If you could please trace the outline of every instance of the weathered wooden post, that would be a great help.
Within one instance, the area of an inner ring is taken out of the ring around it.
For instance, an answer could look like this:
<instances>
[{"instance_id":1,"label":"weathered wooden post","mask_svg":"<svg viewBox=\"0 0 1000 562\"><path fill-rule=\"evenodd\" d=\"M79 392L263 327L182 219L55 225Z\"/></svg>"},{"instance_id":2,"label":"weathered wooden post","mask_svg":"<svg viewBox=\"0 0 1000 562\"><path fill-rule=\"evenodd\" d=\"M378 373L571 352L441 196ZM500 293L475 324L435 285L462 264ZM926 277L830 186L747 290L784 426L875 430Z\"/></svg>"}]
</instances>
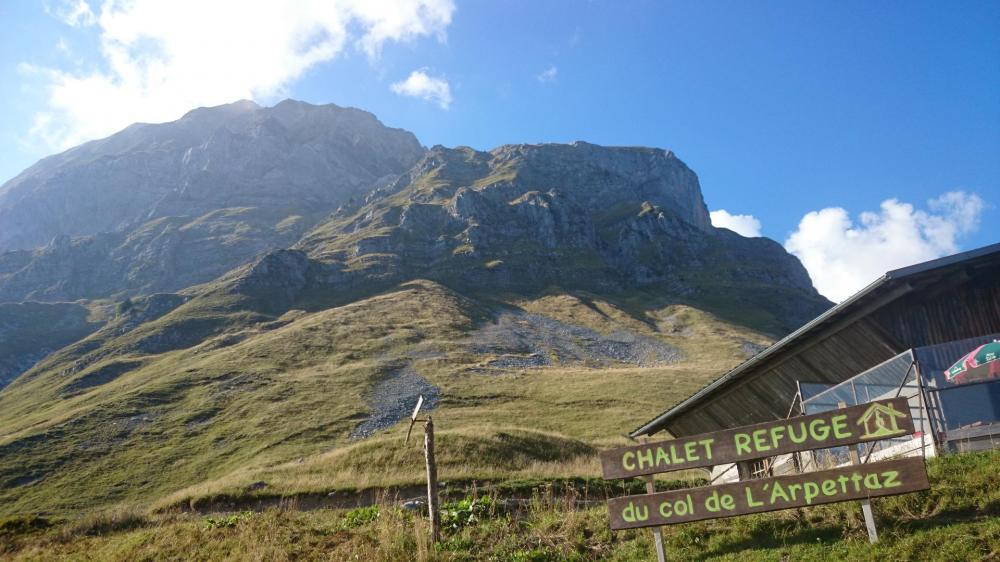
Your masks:
<instances>
[{"instance_id":1,"label":"weathered wooden post","mask_svg":"<svg viewBox=\"0 0 1000 562\"><path fill-rule=\"evenodd\" d=\"M418 421L424 421L425 436L424 445L427 480L427 506L431 526L432 542L437 543L440 539L439 496L437 477L437 470L434 452L434 429L432 417L428 416L425 420L419 420L417 416L423 403L423 396L420 396L412 414L410 423L405 441L408 443L414 424Z\"/></svg>"},{"instance_id":2,"label":"weathered wooden post","mask_svg":"<svg viewBox=\"0 0 1000 562\"><path fill-rule=\"evenodd\" d=\"M861 500L862 510L870 543L875 544L878 540L877 530L874 519L870 499L865 498ZM859 455L856 444L853 444L848 447L849 455L852 465L857 465L861 464ZM847 407L847 403L842 401L838 403L838 409L843 409Z\"/></svg>"},{"instance_id":3,"label":"weathered wooden post","mask_svg":"<svg viewBox=\"0 0 1000 562\"><path fill-rule=\"evenodd\" d=\"M657 526L653 527L654 545L658 562L666 562L666 559L662 531L662 527ZM656 493L653 474L645 477L646 483L646 490L648 494Z\"/></svg>"},{"instance_id":4,"label":"weathered wooden post","mask_svg":"<svg viewBox=\"0 0 1000 562\"><path fill-rule=\"evenodd\" d=\"M434 454L434 428L431 416L428 416L425 425L425 454L427 479L428 509L431 526L432 541L436 544L440 539L439 497L437 477L437 469Z\"/></svg>"},{"instance_id":5,"label":"weathered wooden post","mask_svg":"<svg viewBox=\"0 0 1000 562\"><path fill-rule=\"evenodd\" d=\"M662 527L657 526L652 528L652 530L654 541L654 547L657 557L657 562L666 562L665 552L663 538ZM643 477L646 483L646 491L648 494L652 494L656 492L654 479L654 475L650 474ZM649 438L645 438L642 442L646 443L650 442Z\"/></svg>"}]
</instances>

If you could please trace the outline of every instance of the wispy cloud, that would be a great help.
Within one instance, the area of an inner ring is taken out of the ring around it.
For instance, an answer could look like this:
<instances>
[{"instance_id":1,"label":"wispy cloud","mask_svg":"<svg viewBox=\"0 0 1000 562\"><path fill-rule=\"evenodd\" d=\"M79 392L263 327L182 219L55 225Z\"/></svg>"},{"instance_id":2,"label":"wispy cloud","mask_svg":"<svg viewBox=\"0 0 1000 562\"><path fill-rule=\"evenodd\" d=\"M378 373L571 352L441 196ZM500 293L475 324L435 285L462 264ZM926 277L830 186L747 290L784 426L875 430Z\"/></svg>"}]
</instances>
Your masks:
<instances>
[{"instance_id":1,"label":"wispy cloud","mask_svg":"<svg viewBox=\"0 0 1000 562\"><path fill-rule=\"evenodd\" d=\"M35 116L34 137L64 147L109 134L137 121L157 122L175 119L193 107L222 104L243 98L264 99L284 94L289 85L311 67L339 56L349 44L375 59L384 44L428 37L443 39L455 8L452 0L362 0L278 2L247 0L174 0L168 3L157 0L105 1L95 13L96 2L70 0L50 11L70 26L92 26L99 33L104 70L86 72L47 68L44 74L48 93L48 108Z\"/></svg>"},{"instance_id":2,"label":"wispy cloud","mask_svg":"<svg viewBox=\"0 0 1000 562\"><path fill-rule=\"evenodd\" d=\"M911 204L892 199L882 202L879 211L861 213L858 224L854 222L844 208L834 207L808 213L802 219L797 229L785 242L786 249L802 261L819 292L834 301L842 301L887 271L958 252L959 240L978 228L980 216L985 206L984 200L974 193L954 191L928 201L927 210L917 209Z\"/></svg>"},{"instance_id":3,"label":"wispy cloud","mask_svg":"<svg viewBox=\"0 0 1000 562\"><path fill-rule=\"evenodd\" d=\"M68 25L76 27L80 27L93 25L97 22L97 18L86 0L68 0L58 5L51 13Z\"/></svg>"},{"instance_id":4,"label":"wispy cloud","mask_svg":"<svg viewBox=\"0 0 1000 562\"><path fill-rule=\"evenodd\" d=\"M557 77L558 73L558 68L554 65L550 65L550 66L537 75L536 77L538 81L543 83L550 82L554 81Z\"/></svg>"},{"instance_id":5,"label":"wispy cloud","mask_svg":"<svg viewBox=\"0 0 1000 562\"><path fill-rule=\"evenodd\" d=\"M436 103L443 109L447 109L453 101L449 83L444 78L434 77L428 74L426 68L413 71L405 80L394 83L390 86L392 91L398 94L417 98Z\"/></svg>"}]
</instances>

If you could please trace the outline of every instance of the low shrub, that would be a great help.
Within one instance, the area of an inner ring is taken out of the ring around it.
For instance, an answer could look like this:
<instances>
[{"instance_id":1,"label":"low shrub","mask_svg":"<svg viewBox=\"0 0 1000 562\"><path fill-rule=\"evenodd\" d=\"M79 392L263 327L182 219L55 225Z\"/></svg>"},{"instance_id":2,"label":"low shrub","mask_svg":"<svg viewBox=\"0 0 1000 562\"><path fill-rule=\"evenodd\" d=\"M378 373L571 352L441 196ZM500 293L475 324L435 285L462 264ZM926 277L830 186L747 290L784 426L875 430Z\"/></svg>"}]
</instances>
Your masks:
<instances>
[{"instance_id":1,"label":"low shrub","mask_svg":"<svg viewBox=\"0 0 1000 562\"><path fill-rule=\"evenodd\" d=\"M380 515L380 509L378 505L359 508L346 512L343 516L341 523L342 527L347 528L355 528L377 521Z\"/></svg>"},{"instance_id":2,"label":"low shrub","mask_svg":"<svg viewBox=\"0 0 1000 562\"><path fill-rule=\"evenodd\" d=\"M19 515L2 518L0 518L0 536L10 536L26 534L46 529L52 526L52 522L45 518L35 515Z\"/></svg>"},{"instance_id":3,"label":"low shrub","mask_svg":"<svg viewBox=\"0 0 1000 562\"><path fill-rule=\"evenodd\" d=\"M237 526L240 522L248 520L253 516L253 512L249 511L245 511L218 518L210 517L206 517L204 521L206 529L229 528Z\"/></svg>"}]
</instances>

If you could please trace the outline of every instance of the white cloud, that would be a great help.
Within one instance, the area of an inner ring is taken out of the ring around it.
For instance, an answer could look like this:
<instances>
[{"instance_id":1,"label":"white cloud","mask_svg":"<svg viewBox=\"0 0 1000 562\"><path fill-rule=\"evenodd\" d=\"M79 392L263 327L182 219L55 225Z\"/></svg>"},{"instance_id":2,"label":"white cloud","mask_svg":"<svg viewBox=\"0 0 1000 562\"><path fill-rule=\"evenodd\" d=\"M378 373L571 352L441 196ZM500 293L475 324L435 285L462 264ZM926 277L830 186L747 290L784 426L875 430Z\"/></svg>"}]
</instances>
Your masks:
<instances>
[{"instance_id":1,"label":"white cloud","mask_svg":"<svg viewBox=\"0 0 1000 562\"><path fill-rule=\"evenodd\" d=\"M875 280L887 271L959 252L958 242L962 237L978 228L979 217L986 204L978 195L957 191L947 193L928 202L928 210L917 209L912 205L892 198L883 202L879 211L861 213L858 223L854 223L845 209L833 207L807 213L802 219L797 230L785 241L785 248L800 259L808 271L818 291L833 301L841 301Z\"/></svg>"},{"instance_id":2,"label":"white cloud","mask_svg":"<svg viewBox=\"0 0 1000 562\"><path fill-rule=\"evenodd\" d=\"M757 218L751 215L733 215L723 209L710 212L710 217L712 225L716 227L729 229L745 237L761 237L761 223Z\"/></svg>"},{"instance_id":3,"label":"white cloud","mask_svg":"<svg viewBox=\"0 0 1000 562\"><path fill-rule=\"evenodd\" d=\"M444 79L431 76L427 74L427 69L414 70L405 80L391 84L391 90L397 94L414 97L437 103L441 108L446 109L450 106L452 99L449 83Z\"/></svg>"},{"instance_id":4,"label":"white cloud","mask_svg":"<svg viewBox=\"0 0 1000 562\"><path fill-rule=\"evenodd\" d=\"M96 16L84 0L71 0L53 13L71 25L94 25L100 36L102 63L99 70L84 72L47 69L45 76L48 87L48 109L35 117L34 136L63 147L110 134L136 121L161 122L177 118L194 107L224 104L243 98L263 100L284 94L288 85L309 68L338 56L351 43L374 59L387 41L410 41L427 35L443 39L454 10L453 0L303 0L295 2L275 2L260 0L171 0L105 0Z\"/></svg>"},{"instance_id":5,"label":"white cloud","mask_svg":"<svg viewBox=\"0 0 1000 562\"><path fill-rule=\"evenodd\" d=\"M536 76L537 80L541 82L550 82L555 80L558 74L558 68L554 65L550 65L549 67Z\"/></svg>"}]
</instances>

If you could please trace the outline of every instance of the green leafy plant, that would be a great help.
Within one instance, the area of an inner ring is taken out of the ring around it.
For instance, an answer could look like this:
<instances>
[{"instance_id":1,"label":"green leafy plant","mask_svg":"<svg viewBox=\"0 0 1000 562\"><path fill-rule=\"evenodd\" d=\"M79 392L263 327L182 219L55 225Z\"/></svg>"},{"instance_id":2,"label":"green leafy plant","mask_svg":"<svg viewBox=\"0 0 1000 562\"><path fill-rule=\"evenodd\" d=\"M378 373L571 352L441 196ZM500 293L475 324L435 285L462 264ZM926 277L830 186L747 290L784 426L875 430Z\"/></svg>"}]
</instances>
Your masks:
<instances>
[{"instance_id":1,"label":"green leafy plant","mask_svg":"<svg viewBox=\"0 0 1000 562\"><path fill-rule=\"evenodd\" d=\"M499 510L499 504L490 495L477 498L468 497L464 499L443 504L441 510L441 522L443 527L455 530L474 524L485 519L495 517Z\"/></svg>"},{"instance_id":2,"label":"green leafy plant","mask_svg":"<svg viewBox=\"0 0 1000 562\"><path fill-rule=\"evenodd\" d=\"M225 528L229 528L234 527L241 522L249 519L253 516L253 512L249 511L245 511L218 518L212 517L207 517L204 519L206 528L210 529Z\"/></svg>"},{"instance_id":3,"label":"green leafy plant","mask_svg":"<svg viewBox=\"0 0 1000 562\"><path fill-rule=\"evenodd\" d=\"M346 528L354 528L374 522L380 517L380 508L376 505L366 507L358 508L345 513L342 520L342 526Z\"/></svg>"}]
</instances>

